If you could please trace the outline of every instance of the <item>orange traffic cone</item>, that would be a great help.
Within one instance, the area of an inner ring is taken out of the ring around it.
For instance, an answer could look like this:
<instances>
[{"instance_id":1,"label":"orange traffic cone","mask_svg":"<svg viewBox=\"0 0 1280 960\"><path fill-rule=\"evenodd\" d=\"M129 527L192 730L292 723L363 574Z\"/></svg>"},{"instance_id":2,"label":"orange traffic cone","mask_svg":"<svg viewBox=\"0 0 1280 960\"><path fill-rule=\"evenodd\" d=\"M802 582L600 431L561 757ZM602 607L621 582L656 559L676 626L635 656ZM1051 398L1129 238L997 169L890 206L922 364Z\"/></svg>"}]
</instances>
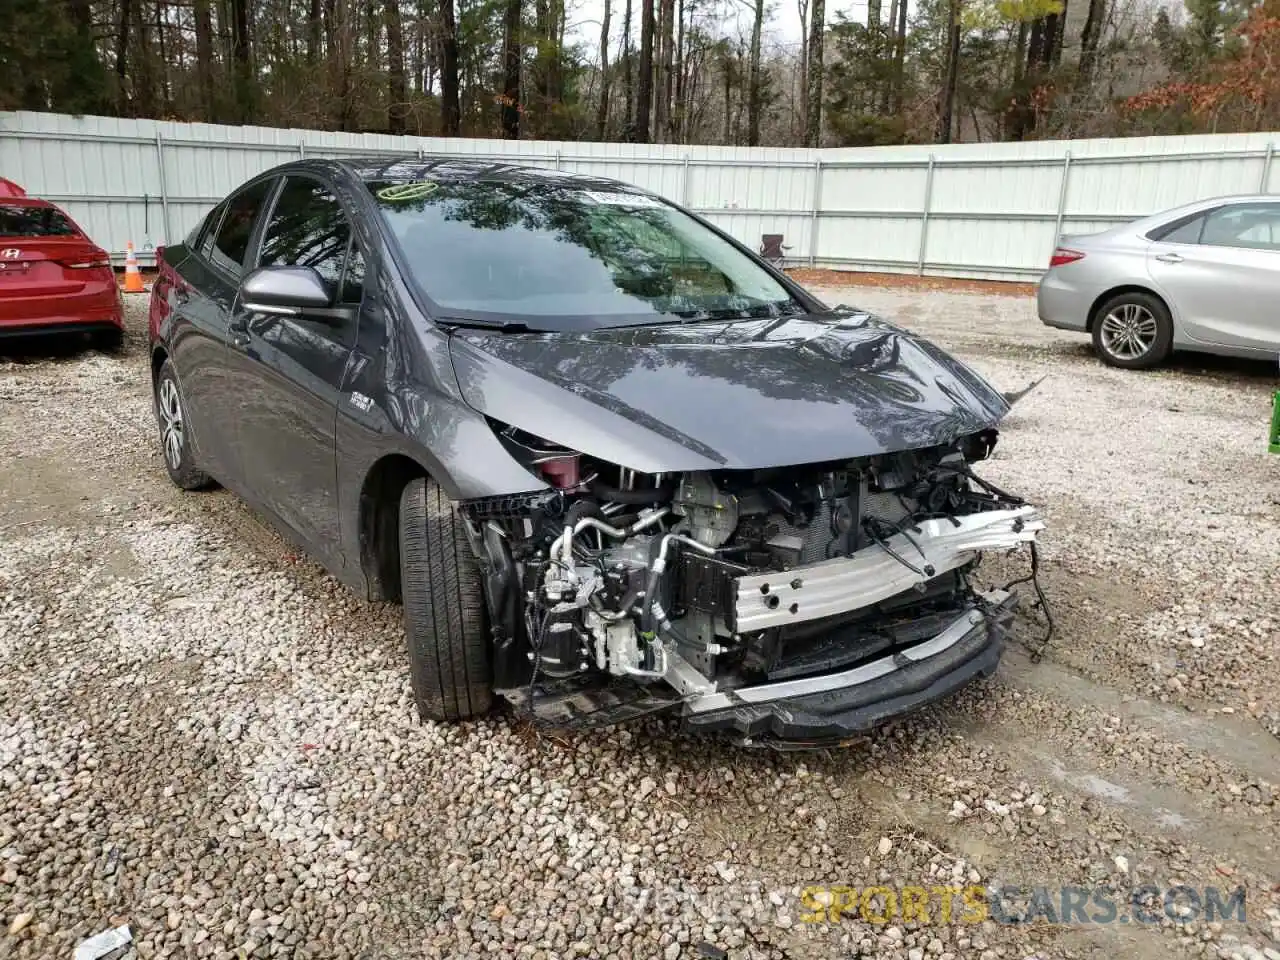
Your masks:
<instances>
[{"instance_id":1,"label":"orange traffic cone","mask_svg":"<svg viewBox=\"0 0 1280 960\"><path fill-rule=\"evenodd\" d=\"M139 293L145 291L136 256L133 243L129 241L126 246L125 292Z\"/></svg>"}]
</instances>

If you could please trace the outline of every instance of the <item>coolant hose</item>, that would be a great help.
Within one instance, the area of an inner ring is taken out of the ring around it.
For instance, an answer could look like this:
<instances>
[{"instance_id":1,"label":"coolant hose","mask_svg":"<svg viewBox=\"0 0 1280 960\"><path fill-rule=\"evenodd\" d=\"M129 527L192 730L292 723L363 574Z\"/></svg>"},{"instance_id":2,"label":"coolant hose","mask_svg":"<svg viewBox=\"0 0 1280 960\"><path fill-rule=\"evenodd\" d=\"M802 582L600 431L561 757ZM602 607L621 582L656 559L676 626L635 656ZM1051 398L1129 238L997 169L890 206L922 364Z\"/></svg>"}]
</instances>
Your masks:
<instances>
[{"instance_id":1,"label":"coolant hose","mask_svg":"<svg viewBox=\"0 0 1280 960\"><path fill-rule=\"evenodd\" d=\"M653 606L661 577L661 571L655 567L650 570L645 587L640 624L642 637L652 637L654 633L654 621Z\"/></svg>"},{"instance_id":2,"label":"coolant hose","mask_svg":"<svg viewBox=\"0 0 1280 960\"><path fill-rule=\"evenodd\" d=\"M684 535L669 532L662 539L657 556L651 566L647 580L640 621L642 637L650 638L654 636L655 610L656 605L663 629L669 626L666 615L657 599L657 591L666 568L668 553L674 543L682 543L711 557L716 553L716 549Z\"/></svg>"},{"instance_id":3,"label":"coolant hose","mask_svg":"<svg viewBox=\"0 0 1280 960\"><path fill-rule=\"evenodd\" d=\"M581 520L589 518L603 521L604 515L597 503L587 500L579 500L572 504L564 514L564 533L558 540L561 555L560 562L566 575L572 581L577 581L576 573L573 568L572 541L576 526ZM551 555L554 562L557 555L553 546Z\"/></svg>"},{"instance_id":4,"label":"coolant hose","mask_svg":"<svg viewBox=\"0 0 1280 960\"><path fill-rule=\"evenodd\" d=\"M574 529L579 521L589 517L601 520L606 519L598 503L590 500L580 500L575 502L569 507L564 516L564 526Z\"/></svg>"},{"instance_id":5,"label":"coolant hose","mask_svg":"<svg viewBox=\"0 0 1280 960\"><path fill-rule=\"evenodd\" d=\"M664 503L671 500L677 487L674 482L647 489L624 490L593 480L587 485L588 492L599 500L630 505L650 505Z\"/></svg>"}]
</instances>

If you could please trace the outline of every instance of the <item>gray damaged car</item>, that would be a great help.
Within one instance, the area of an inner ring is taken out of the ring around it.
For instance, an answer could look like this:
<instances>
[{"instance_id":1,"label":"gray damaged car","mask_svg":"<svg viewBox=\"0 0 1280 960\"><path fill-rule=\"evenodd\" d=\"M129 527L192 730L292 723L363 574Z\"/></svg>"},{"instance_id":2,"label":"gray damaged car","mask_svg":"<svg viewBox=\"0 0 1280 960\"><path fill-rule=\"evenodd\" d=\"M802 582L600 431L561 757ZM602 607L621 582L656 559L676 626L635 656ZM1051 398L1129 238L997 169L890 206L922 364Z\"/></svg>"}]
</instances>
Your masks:
<instances>
[{"instance_id":1,"label":"gray damaged car","mask_svg":"<svg viewBox=\"0 0 1280 960\"><path fill-rule=\"evenodd\" d=\"M403 602L414 693L424 718L454 720L484 715L500 696L542 723L584 728L670 711L688 728L752 742L819 743L847 737L948 694L997 667L1017 599L1012 589L981 589L973 573L984 553L1033 546L1044 525L1037 508L985 481L975 467L990 455L1009 402L978 375L930 343L859 310L830 309L705 221L651 194L611 181L481 163L376 161L291 163L254 179L215 210L184 244L165 249L152 303L152 354L165 463L175 482L192 489L216 478L248 500L344 581L367 596Z\"/></svg>"}]
</instances>

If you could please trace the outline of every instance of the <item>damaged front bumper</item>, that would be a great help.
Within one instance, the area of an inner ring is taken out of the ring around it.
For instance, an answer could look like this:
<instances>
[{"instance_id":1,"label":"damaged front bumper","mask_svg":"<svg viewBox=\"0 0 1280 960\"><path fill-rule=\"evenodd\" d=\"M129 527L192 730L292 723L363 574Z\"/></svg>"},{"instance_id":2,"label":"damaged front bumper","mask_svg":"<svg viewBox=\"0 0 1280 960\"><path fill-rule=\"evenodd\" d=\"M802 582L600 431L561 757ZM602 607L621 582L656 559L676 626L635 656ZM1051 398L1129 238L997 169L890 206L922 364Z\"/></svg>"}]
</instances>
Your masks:
<instances>
[{"instance_id":1,"label":"damaged front bumper","mask_svg":"<svg viewBox=\"0 0 1280 960\"><path fill-rule=\"evenodd\" d=\"M477 502L466 507L488 554L487 591L496 636L495 689L541 722L568 727L596 727L668 710L679 714L690 731L724 733L746 741L824 743L854 735L957 690L976 676L992 673L999 660L1016 600L1010 591L980 592L971 579L984 553L1032 548L1045 525L1038 509L975 476L967 463L988 453L995 438L983 435L943 446L854 462L766 472L662 475L638 479L627 470L614 477L596 463L563 471L572 494L542 494L537 503ZM577 456L551 450L540 454L543 465Z\"/></svg>"},{"instance_id":2,"label":"damaged front bumper","mask_svg":"<svg viewBox=\"0 0 1280 960\"><path fill-rule=\"evenodd\" d=\"M1007 550L1032 541L1045 525L1037 509L1026 506L1008 510L993 511L955 518L941 518L922 521L912 534L900 533L879 544L862 549L850 557L822 562L783 573L770 572L737 577L734 628L740 632L783 626L836 615L869 606L926 583L934 577L968 563L983 550Z\"/></svg>"},{"instance_id":3,"label":"damaged front bumper","mask_svg":"<svg viewBox=\"0 0 1280 960\"><path fill-rule=\"evenodd\" d=\"M980 603L964 611L933 638L848 670L705 695L685 703L684 724L690 731L727 733L744 739L773 739L792 742L837 740L868 731L887 719L908 713L955 692L978 676L990 676L997 667L1017 602L1016 593L997 590L980 595Z\"/></svg>"}]
</instances>

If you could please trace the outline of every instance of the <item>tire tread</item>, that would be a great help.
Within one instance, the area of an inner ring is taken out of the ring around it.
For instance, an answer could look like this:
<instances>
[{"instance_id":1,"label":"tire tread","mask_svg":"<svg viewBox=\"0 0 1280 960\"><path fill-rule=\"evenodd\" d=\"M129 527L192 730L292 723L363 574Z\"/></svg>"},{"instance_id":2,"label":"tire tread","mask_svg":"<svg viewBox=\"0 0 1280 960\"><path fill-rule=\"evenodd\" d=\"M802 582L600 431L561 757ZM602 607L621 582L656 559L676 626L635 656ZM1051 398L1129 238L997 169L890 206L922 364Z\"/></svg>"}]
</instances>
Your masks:
<instances>
[{"instance_id":1,"label":"tire tread","mask_svg":"<svg viewBox=\"0 0 1280 960\"><path fill-rule=\"evenodd\" d=\"M434 720L458 720L484 715L492 706L491 673L487 626L478 566L467 544L461 520L443 489L426 477L412 480L401 494L399 527L402 595L413 688L421 717Z\"/></svg>"}]
</instances>

